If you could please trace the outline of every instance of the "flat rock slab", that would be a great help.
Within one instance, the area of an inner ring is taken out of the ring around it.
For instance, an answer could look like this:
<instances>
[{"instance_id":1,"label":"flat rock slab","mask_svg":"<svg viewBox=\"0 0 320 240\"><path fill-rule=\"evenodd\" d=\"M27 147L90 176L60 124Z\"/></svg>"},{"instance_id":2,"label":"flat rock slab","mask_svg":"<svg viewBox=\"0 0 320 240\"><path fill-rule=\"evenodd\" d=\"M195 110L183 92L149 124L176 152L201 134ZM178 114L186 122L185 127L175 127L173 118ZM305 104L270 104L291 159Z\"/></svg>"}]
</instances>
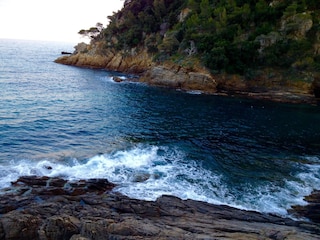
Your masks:
<instances>
[{"instance_id":1,"label":"flat rock slab","mask_svg":"<svg viewBox=\"0 0 320 240\"><path fill-rule=\"evenodd\" d=\"M212 239L295 239L308 240L319 239L320 233L320 224L304 221L296 221L276 216L249 211L245 211L226 206L216 205L190 200L184 200L171 196L162 196L154 202L132 199L111 191L115 185L103 179L70 182L59 178L35 177L25 177L20 179L0 195L0 239L70 239L75 240L98 239Z\"/></svg>"}]
</instances>

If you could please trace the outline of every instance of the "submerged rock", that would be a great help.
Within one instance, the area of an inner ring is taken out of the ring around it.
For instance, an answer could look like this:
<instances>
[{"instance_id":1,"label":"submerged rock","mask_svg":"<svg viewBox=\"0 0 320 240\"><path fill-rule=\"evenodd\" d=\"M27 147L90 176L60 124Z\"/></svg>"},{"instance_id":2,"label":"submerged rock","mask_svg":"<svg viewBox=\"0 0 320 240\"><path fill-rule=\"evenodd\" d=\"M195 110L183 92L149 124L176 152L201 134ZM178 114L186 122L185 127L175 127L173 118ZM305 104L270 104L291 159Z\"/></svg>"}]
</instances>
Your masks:
<instances>
[{"instance_id":1,"label":"submerged rock","mask_svg":"<svg viewBox=\"0 0 320 240\"><path fill-rule=\"evenodd\" d=\"M22 177L1 195L0 239L69 239L76 240L99 239L210 239L311 239L319 239L320 225L315 223L298 221L261 213L241 210L226 206L221 206L190 200L184 200L171 196L162 196L154 202L132 199L111 191L115 185L104 179L95 179L70 182L59 178L35 177ZM55 196L54 192L61 192Z\"/></svg>"}]
</instances>

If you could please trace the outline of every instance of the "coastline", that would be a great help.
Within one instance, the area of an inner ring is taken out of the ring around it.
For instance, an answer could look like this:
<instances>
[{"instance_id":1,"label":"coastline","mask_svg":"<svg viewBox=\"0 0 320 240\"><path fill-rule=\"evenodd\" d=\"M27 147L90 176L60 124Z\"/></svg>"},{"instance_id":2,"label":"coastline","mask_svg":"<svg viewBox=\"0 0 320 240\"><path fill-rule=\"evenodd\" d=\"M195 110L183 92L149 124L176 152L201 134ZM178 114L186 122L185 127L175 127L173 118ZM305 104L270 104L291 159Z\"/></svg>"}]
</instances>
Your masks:
<instances>
[{"instance_id":1,"label":"coastline","mask_svg":"<svg viewBox=\"0 0 320 240\"><path fill-rule=\"evenodd\" d=\"M70 239L74 240L95 239L238 239L318 239L320 232L320 225L307 220L294 220L273 215L241 210L227 206L210 204L192 200L184 200L171 196L162 196L153 202L128 198L111 190L116 186L105 179L97 179L69 181L58 178L28 176L20 178L1 195L0 220L0 239Z\"/></svg>"},{"instance_id":2,"label":"coastline","mask_svg":"<svg viewBox=\"0 0 320 240\"><path fill-rule=\"evenodd\" d=\"M294 222L292 225L282 218L273 218L277 223L271 223L276 225L275 230L271 230L271 226L263 232L263 226L269 224L269 220L258 220L262 218L269 219L269 215L261 214L255 215L250 212L242 211L223 206L210 207L205 203L187 200L184 201L171 196L160 197L156 202L138 201L121 196L108 189L109 184L104 180L99 179L95 180L90 180L89 183L84 181L74 182L70 183L60 179L49 179L43 178L38 183L27 179L23 179L15 186L21 190L11 187L6 190L6 196L2 197L0 207L5 209L0 218L1 224L0 239L5 238L18 239L28 239L27 234L34 234L35 237L30 237L29 239L36 239L39 235L42 240L52 238L57 235L57 239L67 239L71 238L76 239L103 239L108 234L108 238L112 239L128 239L129 237L142 239L151 238L161 239L162 238L199 239L209 238L213 239L226 238L245 238L241 236L246 235L246 239L255 238L260 238L281 239L288 235L288 231L292 232L296 231L296 227L301 231L305 239L309 239L310 235L318 233L310 222L306 221L302 221L298 223ZM72 67L56 66L60 71L55 71L59 74L65 70L80 72L79 77L75 83L77 87L83 80L82 76L85 76L85 82L94 83L98 83L93 85L95 91L100 86L101 82L105 84L106 88L101 88L103 91L116 88L120 90L127 89L141 90L145 93L154 92L162 92L156 90L143 87L141 88L135 84L122 84L110 83L110 74L103 71L81 71ZM206 97L191 97L185 94L174 94L174 90L168 92L164 90L164 96L169 95L176 95L182 99L206 99ZM41 128L37 128L40 122L34 119L35 127L40 134L32 134L37 138L40 136L42 131L44 134L44 141L49 141L49 133ZM79 114L72 113L76 121L81 118L86 120L86 117L80 114L84 109L81 101L74 101L78 98L72 100L78 105L81 110ZM10 151L10 155L7 154L11 148L4 144L4 151L3 155L6 155L4 159L8 159L15 155L18 155L16 151ZM62 75L59 85L65 87L67 82L73 78L67 77L71 75ZM211 104L207 104L224 113L229 113L229 111L220 110L220 106L227 108L228 104L219 105ZM84 138L84 147L90 142L93 147L93 153L100 152L96 145ZM97 100L107 108L112 106L103 101L109 95L105 94L103 100L97 97ZM65 149L72 150L69 144L66 145L64 141L58 140L59 144ZM50 159L54 156L61 156L61 152L55 151L50 151ZM149 100L144 98L139 98L147 104L139 106L139 109L151 104ZM265 144L265 138L262 138L261 145L261 149L269 148L270 145ZM128 121L130 124L136 115L126 114ZM51 110L49 115L56 116L62 116L63 111L57 111L55 115ZM212 136L214 132L210 133L205 127L202 135ZM163 104L166 112L171 106L175 107L175 100L172 105L167 104ZM121 138L115 148L118 153L118 146L123 147L123 142ZM73 110L73 105L66 103L62 107ZM152 107L149 112L142 116L150 116L156 110ZM54 157L53 161L64 162L65 158ZM48 78L52 83L56 84L60 78ZM121 135L117 134L117 136L131 136L132 131L129 128L126 135ZM290 146L288 151L283 152L288 153L298 146L292 143L292 149ZM297 121L294 117L297 107L294 106L291 110L294 112L292 121ZM63 91L50 91L53 95L59 93L66 95ZM6 163L4 166L4 177L6 177L8 167ZM85 86L83 96L87 98L88 88ZM251 110L249 104L240 104L245 106L250 112L257 112ZM307 124L312 126L310 127L311 137L314 132L313 124ZM171 143L172 138L167 139L168 133L162 138ZM203 105L195 105L199 108L194 108L196 114ZM239 115L243 114L243 108L234 108L238 110ZM88 112L92 110L92 104L88 104L88 108L85 108ZM44 77L46 77L49 68L44 68ZM115 110L122 105L116 104L112 104ZM24 131L25 120L19 126ZM142 118L137 118L137 121L146 121L146 117ZM228 125L223 125L228 127L237 131L236 127ZM125 106L131 106L125 101L120 101ZM42 165L44 170L47 168L50 169L50 165ZM237 99L236 101L221 101L224 103L242 101ZM80 130L80 124L73 125L68 126L73 126ZM86 172L90 171L89 165L85 165ZM223 142L223 138L215 138L216 141ZM95 120L100 115L93 115L93 118L88 118ZM11 135L20 136L14 132L9 130ZM91 130L87 124L82 129ZM31 158L36 160L39 156L36 157L30 153ZM15 166L21 161L15 161L11 166ZM115 126L116 121L111 121L111 127ZM64 128L59 128L59 132L65 133ZM191 116L186 110L186 119ZM35 78L35 84L39 83L39 78ZM278 142L274 141L275 144L282 145L282 141ZM315 141L311 141L314 145L312 149L317 146ZM125 95L127 92L124 94L116 94L116 99L121 95ZM41 160L46 160L48 155L45 157L41 156ZM174 114L172 119L175 120L178 115ZM209 126L208 122L205 121L204 127ZM317 157L312 162L318 162L319 158ZM14 147L15 142L9 140L6 142L11 142ZM15 235L19 237L12 237L15 233L24 235ZM272 149L269 150L277 152L278 148ZM47 120L44 125L50 127ZM284 169L289 169L288 165L284 165ZM98 96L97 92L93 91L94 96ZM220 102L214 97L213 102ZM35 147L44 145L36 143ZM58 175L65 176L64 171ZM281 221L286 223L284 229ZM64 121L64 118L59 118L58 121ZM222 114L228 118L230 114ZM48 94L44 96L51 100ZM214 114L205 114L208 116L214 116ZM299 138L303 143L305 138ZM70 143L80 143L74 140ZM229 145L236 148L239 145ZM30 164L30 170L35 165ZM299 239L295 232L293 236ZM75 172L76 170L70 168L70 171ZM286 122L290 118L283 118ZM99 120L97 125L102 126ZM157 123L155 130L159 129ZM196 126L195 131L200 132ZM125 124L130 127L135 125ZM172 224L179 221L178 225ZM184 106L177 103L176 106ZM184 159L181 165L185 165ZM207 233L212 234L208 238ZM140 93L135 96L141 97ZM226 137L230 139L229 133ZM130 141L138 139L131 138ZM216 213L216 215L209 215L212 213ZM294 136L288 140L294 139L295 135ZM78 188L73 187L79 184ZM169 205L162 205L167 202ZM245 227L238 227L243 224ZM160 99L155 96L155 100ZM311 115L316 112L311 111ZM108 116L107 112L102 112ZM214 122L210 122L210 125L214 124ZM297 148L298 153L301 148ZM67 153L67 157L72 155ZM24 167L25 171L29 167ZM277 164L274 166L279 169ZM109 178L110 175L104 174ZM160 114L166 117L166 114ZM259 134L253 134L259 137ZM20 156L15 159L21 159ZM29 182L29 185L23 182ZM264 192L268 194L269 190ZM49 89L47 84L44 85ZM64 115L70 116L69 113ZM162 103L156 101L154 103ZM142 142L139 138L138 142ZM207 110L202 113L207 113ZM276 139L271 138L271 141ZM270 205L266 204L267 208ZM201 114L200 117L205 116ZM120 117L115 119L121 119ZM226 228L223 224L226 224ZM127 99L132 100L132 98ZM19 194L14 193L19 192Z\"/></svg>"},{"instance_id":3,"label":"coastline","mask_svg":"<svg viewBox=\"0 0 320 240\"><path fill-rule=\"evenodd\" d=\"M298 93L287 91L279 91L270 90L272 91L258 92L222 92L216 93L214 94L219 96L238 97L259 100L276 102L281 103L302 104L307 104L317 106L319 103L319 99L316 99L312 94L302 93Z\"/></svg>"},{"instance_id":4,"label":"coastline","mask_svg":"<svg viewBox=\"0 0 320 240\"><path fill-rule=\"evenodd\" d=\"M146 83L146 84L160 87L171 88L184 91L195 91L199 93L221 96L237 97L260 100L284 103L301 104L318 105L320 99L315 97L312 83L296 86L290 83L284 85L280 80L274 79L269 83L268 78L261 73L260 79L253 81L252 80L246 81L243 77L235 75L220 75L214 76L204 68L196 66L191 68L179 66L171 62L161 64L152 62L152 58L143 52L136 54L136 57L131 56L125 57L120 53L110 51L104 55L88 53L79 53L77 49L73 54L66 56L59 57L55 62L61 64L85 68L102 69L138 75L138 79L134 79L134 81ZM116 78L115 82L120 82Z\"/></svg>"}]
</instances>

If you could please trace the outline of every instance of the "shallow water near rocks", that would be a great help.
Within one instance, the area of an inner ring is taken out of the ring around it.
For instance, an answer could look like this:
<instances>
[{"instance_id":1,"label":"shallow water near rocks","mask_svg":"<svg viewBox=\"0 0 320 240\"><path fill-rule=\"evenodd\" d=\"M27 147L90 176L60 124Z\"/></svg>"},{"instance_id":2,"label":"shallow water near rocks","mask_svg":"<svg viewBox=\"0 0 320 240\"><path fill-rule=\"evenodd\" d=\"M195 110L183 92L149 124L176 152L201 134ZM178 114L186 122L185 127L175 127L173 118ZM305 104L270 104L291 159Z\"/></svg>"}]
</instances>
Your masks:
<instances>
[{"instance_id":1,"label":"shallow water near rocks","mask_svg":"<svg viewBox=\"0 0 320 240\"><path fill-rule=\"evenodd\" d=\"M174 195L184 199L194 199L219 204L226 204L240 208L286 215L291 205L304 204L303 197L320 188L320 110L318 106L284 104L253 100L185 93L178 91L147 86L125 80L129 76L119 73L60 65L53 62L59 55L61 51L72 51L72 45L61 43L8 40L0 40L0 188L6 188L21 175L55 176L71 179L106 178L119 185L115 190L134 198L154 200L163 194ZM112 80L114 76L121 77L124 81L117 84Z\"/></svg>"}]
</instances>

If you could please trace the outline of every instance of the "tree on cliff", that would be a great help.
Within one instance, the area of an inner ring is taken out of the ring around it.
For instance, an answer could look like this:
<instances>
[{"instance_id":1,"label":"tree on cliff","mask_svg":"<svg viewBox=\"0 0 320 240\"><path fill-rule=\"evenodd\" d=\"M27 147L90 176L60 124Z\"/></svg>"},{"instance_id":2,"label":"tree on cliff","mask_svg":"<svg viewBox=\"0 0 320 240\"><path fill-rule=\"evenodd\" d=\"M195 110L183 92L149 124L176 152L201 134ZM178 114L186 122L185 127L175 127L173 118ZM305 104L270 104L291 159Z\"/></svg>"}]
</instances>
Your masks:
<instances>
[{"instance_id":1,"label":"tree on cliff","mask_svg":"<svg viewBox=\"0 0 320 240\"><path fill-rule=\"evenodd\" d=\"M95 39L99 36L103 29L104 29L103 24L98 22L95 27L91 27L90 29L86 30L83 29L78 32L78 34L79 34L83 37L88 37L90 39Z\"/></svg>"},{"instance_id":2,"label":"tree on cliff","mask_svg":"<svg viewBox=\"0 0 320 240\"><path fill-rule=\"evenodd\" d=\"M254 69L269 68L269 67L290 69L294 71L298 69L306 69L310 71L319 71L320 47L320 1L316 0L277 1L266 0L151 0L126 0L122 10L109 17L110 23L106 29L92 28L88 30L81 30L79 34L93 38L104 38L108 46L129 52L134 48L145 48L154 56L155 60L175 60L189 57L196 58L204 65L215 73L224 72L245 75ZM190 53L190 42L193 49Z\"/></svg>"}]
</instances>

